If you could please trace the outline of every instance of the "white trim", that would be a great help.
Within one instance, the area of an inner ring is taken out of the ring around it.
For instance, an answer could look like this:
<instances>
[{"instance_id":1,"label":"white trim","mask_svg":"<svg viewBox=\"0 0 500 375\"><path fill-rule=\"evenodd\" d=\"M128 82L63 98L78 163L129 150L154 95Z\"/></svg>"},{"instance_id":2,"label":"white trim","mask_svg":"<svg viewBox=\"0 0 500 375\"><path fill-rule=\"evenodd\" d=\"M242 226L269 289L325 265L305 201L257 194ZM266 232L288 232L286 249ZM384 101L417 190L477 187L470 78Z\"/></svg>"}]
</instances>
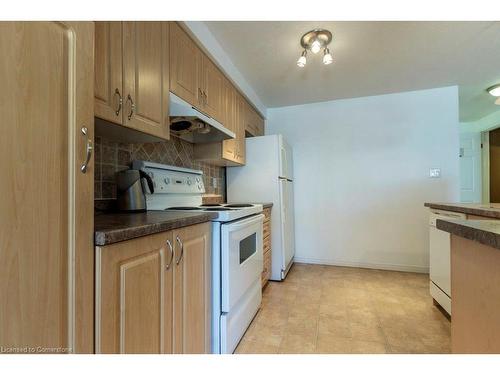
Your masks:
<instances>
[{"instance_id":1,"label":"white trim","mask_svg":"<svg viewBox=\"0 0 500 375\"><path fill-rule=\"evenodd\" d=\"M425 273L429 274L429 267L413 265L388 264L380 263L354 262L334 260L321 259L307 258L303 258L295 256L294 261L296 263L316 264L349 267L375 269L397 271L406 272Z\"/></svg>"}]
</instances>

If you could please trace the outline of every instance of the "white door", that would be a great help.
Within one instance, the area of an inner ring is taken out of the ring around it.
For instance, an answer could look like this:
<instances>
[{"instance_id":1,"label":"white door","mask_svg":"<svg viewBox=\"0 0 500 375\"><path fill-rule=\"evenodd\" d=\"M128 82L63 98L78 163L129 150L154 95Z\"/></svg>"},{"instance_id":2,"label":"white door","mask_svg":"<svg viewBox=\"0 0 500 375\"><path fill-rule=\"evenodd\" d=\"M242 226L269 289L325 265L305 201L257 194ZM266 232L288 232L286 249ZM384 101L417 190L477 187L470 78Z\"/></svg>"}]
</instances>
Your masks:
<instances>
[{"instance_id":1,"label":"white door","mask_svg":"<svg viewBox=\"0 0 500 375\"><path fill-rule=\"evenodd\" d=\"M288 271L290 263L292 262L295 253L294 228L294 218L293 195L293 182L282 179L280 181L280 195L281 217L282 218L281 223L282 228L281 232L282 238L282 278L286 277L285 276L284 272Z\"/></svg>"},{"instance_id":2,"label":"white door","mask_svg":"<svg viewBox=\"0 0 500 375\"><path fill-rule=\"evenodd\" d=\"M460 135L460 198L462 202L480 203L481 199L482 189L481 184L482 180L481 171L481 133L477 132L478 133L464 133Z\"/></svg>"}]
</instances>

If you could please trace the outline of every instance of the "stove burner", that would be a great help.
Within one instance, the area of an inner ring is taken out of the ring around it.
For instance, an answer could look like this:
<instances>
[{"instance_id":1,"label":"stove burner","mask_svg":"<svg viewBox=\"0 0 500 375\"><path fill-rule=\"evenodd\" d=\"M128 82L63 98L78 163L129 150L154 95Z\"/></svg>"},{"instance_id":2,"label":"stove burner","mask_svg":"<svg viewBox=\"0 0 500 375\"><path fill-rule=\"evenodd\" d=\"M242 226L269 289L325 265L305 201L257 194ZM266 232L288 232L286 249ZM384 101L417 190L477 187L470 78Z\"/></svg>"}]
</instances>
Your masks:
<instances>
[{"instance_id":1,"label":"stove burner","mask_svg":"<svg viewBox=\"0 0 500 375\"><path fill-rule=\"evenodd\" d=\"M165 210L200 210L200 208L198 207L170 207Z\"/></svg>"},{"instance_id":2,"label":"stove burner","mask_svg":"<svg viewBox=\"0 0 500 375\"><path fill-rule=\"evenodd\" d=\"M220 204L215 203L211 204L203 204L199 207L214 207L223 206Z\"/></svg>"},{"instance_id":3,"label":"stove burner","mask_svg":"<svg viewBox=\"0 0 500 375\"><path fill-rule=\"evenodd\" d=\"M204 211L228 211L232 210L230 208L220 207L211 207L209 208L205 208Z\"/></svg>"},{"instance_id":4,"label":"stove burner","mask_svg":"<svg viewBox=\"0 0 500 375\"><path fill-rule=\"evenodd\" d=\"M236 208L253 207L253 205L251 204L228 204L226 205L225 206L225 207Z\"/></svg>"}]
</instances>

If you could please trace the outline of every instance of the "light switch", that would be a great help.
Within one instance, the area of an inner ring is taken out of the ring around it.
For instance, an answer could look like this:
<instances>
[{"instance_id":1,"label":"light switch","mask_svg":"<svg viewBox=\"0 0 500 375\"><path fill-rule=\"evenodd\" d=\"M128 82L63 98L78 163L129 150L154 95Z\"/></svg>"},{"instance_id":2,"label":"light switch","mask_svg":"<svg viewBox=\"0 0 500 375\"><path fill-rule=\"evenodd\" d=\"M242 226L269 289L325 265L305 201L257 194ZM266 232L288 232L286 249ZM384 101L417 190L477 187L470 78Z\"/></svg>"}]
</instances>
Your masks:
<instances>
[{"instance_id":1,"label":"light switch","mask_svg":"<svg viewBox=\"0 0 500 375\"><path fill-rule=\"evenodd\" d=\"M214 177L210 180L212 180L212 186L213 188L217 188L218 187L217 178Z\"/></svg>"},{"instance_id":2,"label":"light switch","mask_svg":"<svg viewBox=\"0 0 500 375\"><path fill-rule=\"evenodd\" d=\"M439 168L430 168L429 177L432 178L440 178L441 174L441 169Z\"/></svg>"}]
</instances>

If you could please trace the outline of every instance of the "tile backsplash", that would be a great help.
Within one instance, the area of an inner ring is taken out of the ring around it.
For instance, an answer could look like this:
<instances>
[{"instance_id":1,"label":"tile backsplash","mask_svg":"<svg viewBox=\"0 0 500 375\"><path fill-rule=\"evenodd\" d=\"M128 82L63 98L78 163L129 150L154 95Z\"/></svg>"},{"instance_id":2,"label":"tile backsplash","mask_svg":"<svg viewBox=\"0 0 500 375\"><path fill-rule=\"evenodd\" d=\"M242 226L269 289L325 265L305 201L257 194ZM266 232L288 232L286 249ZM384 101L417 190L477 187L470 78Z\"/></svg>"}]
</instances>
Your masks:
<instances>
[{"instance_id":1,"label":"tile backsplash","mask_svg":"<svg viewBox=\"0 0 500 375\"><path fill-rule=\"evenodd\" d=\"M212 194L225 195L225 171L223 167L218 167L194 160L193 155L194 151L193 144L172 136L171 140L157 143L148 143L130 144L113 141L104 137L96 136L95 141L95 177L94 181L95 199L103 199L116 198L116 190L115 173L121 170L129 168L132 160L136 159L149 161L182 167L202 170L206 192L208 194ZM215 178L217 183L217 188L212 187L212 179Z\"/></svg>"}]
</instances>

